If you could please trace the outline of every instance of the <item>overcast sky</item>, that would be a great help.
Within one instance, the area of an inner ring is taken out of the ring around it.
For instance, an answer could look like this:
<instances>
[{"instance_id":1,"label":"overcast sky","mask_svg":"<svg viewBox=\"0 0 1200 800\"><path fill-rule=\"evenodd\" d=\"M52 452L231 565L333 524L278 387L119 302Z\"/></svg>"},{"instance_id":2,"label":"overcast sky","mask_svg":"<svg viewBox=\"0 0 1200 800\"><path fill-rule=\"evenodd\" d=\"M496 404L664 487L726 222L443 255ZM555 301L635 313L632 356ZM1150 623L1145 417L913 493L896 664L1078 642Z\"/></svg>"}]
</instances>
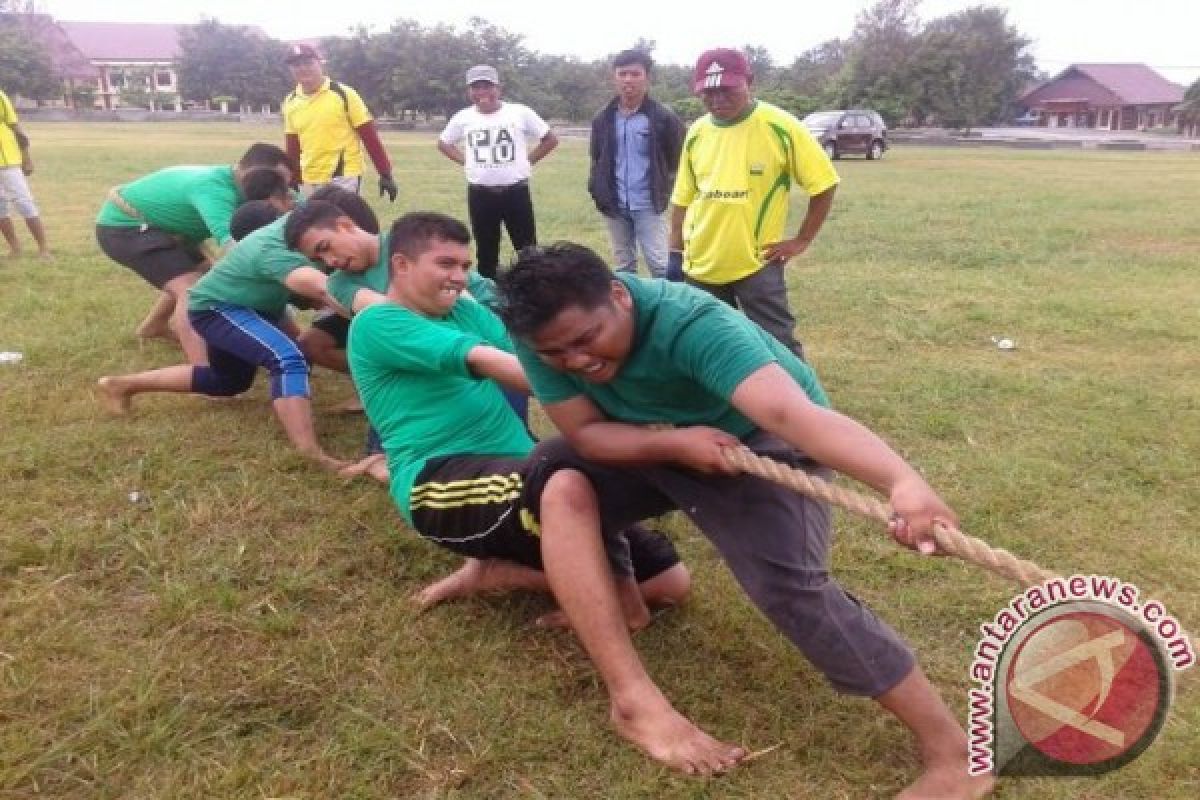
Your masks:
<instances>
[{"instance_id":1,"label":"overcast sky","mask_svg":"<svg viewBox=\"0 0 1200 800\"><path fill-rule=\"evenodd\" d=\"M866 0L841 0L825 3L772 0L606 0L576 3L548 0L485 3L478 0L424 0L420 2L365 0L248 2L244 0L123 0L117 4L91 0L39 0L38 7L61 19L160 22L195 22L204 14L228 24L255 24L281 40L341 34L357 22L382 31L397 18L412 18L426 25L443 22L462 28L470 17L479 16L524 37L528 46L543 53L579 56L586 61L622 49L641 37L657 42L656 57L659 62L689 64L707 47L754 44L767 47L778 64L788 64L800 53L828 39L848 36ZM1139 62L1149 64L1171 79L1188 85L1200 75L1200 47L1196 46L1195 32L1200 25L1200 0L1011 0L989 3L985 0L924 0L920 15L926 20L981 3L1007 8L1009 22L1030 39L1040 67L1052 74L1075 62Z\"/></svg>"}]
</instances>

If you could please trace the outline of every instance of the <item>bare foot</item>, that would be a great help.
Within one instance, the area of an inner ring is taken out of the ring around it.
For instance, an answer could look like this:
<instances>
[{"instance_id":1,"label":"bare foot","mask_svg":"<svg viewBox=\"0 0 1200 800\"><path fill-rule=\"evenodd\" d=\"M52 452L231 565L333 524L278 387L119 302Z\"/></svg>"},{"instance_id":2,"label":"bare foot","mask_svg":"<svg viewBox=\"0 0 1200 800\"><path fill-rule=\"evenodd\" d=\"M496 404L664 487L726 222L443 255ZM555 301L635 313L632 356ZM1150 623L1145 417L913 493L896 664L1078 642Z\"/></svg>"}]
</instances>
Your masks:
<instances>
[{"instance_id":1,"label":"bare foot","mask_svg":"<svg viewBox=\"0 0 1200 800\"><path fill-rule=\"evenodd\" d=\"M927 768L917 780L898 795L896 800L977 800L991 793L995 784L995 777L990 775L972 776L967 773L967 762L965 758L960 762L956 762L934 765Z\"/></svg>"},{"instance_id":2,"label":"bare foot","mask_svg":"<svg viewBox=\"0 0 1200 800\"><path fill-rule=\"evenodd\" d=\"M97 382L98 399L108 412L117 415L123 415L131 410L131 395L121 386L120 378L106 376L100 378Z\"/></svg>"},{"instance_id":3,"label":"bare foot","mask_svg":"<svg viewBox=\"0 0 1200 800\"><path fill-rule=\"evenodd\" d=\"M628 712L623 712L614 700L610 717L618 734L636 745L653 759L687 774L705 776L724 773L735 766L746 754L745 748L716 740L674 709L665 698L655 690L657 698L646 704L634 703L627 704Z\"/></svg>"},{"instance_id":4,"label":"bare foot","mask_svg":"<svg viewBox=\"0 0 1200 800\"><path fill-rule=\"evenodd\" d=\"M148 318L139 324L135 330L135 335L140 339L146 340L151 339L162 339L175 342L178 342L178 337L167 321L163 319Z\"/></svg>"},{"instance_id":5,"label":"bare foot","mask_svg":"<svg viewBox=\"0 0 1200 800\"><path fill-rule=\"evenodd\" d=\"M541 571L502 559L481 559L468 558L458 570L424 588L412 596L420 611L425 611L440 603L482 592L518 589L549 591L545 576Z\"/></svg>"},{"instance_id":6,"label":"bare foot","mask_svg":"<svg viewBox=\"0 0 1200 800\"><path fill-rule=\"evenodd\" d=\"M379 453L370 455L341 469L338 474L342 477L350 479L356 478L365 474L386 485L390 484L390 475L384 454Z\"/></svg>"},{"instance_id":7,"label":"bare foot","mask_svg":"<svg viewBox=\"0 0 1200 800\"><path fill-rule=\"evenodd\" d=\"M322 452L311 456L321 467L329 471L340 474L345 469L351 467L351 462L337 459Z\"/></svg>"}]
</instances>

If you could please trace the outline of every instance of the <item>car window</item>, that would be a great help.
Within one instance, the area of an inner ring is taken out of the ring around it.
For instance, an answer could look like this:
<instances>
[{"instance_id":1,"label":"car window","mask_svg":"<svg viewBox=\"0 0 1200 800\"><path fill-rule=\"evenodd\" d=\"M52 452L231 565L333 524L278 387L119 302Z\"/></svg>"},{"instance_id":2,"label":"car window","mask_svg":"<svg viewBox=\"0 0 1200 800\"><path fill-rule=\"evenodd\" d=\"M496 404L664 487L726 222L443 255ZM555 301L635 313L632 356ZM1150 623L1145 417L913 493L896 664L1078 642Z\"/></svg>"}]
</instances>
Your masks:
<instances>
[{"instance_id":1,"label":"car window","mask_svg":"<svg viewBox=\"0 0 1200 800\"><path fill-rule=\"evenodd\" d=\"M814 112L804 117L803 122L806 126L826 128L833 127L837 124L841 116L841 112Z\"/></svg>"}]
</instances>

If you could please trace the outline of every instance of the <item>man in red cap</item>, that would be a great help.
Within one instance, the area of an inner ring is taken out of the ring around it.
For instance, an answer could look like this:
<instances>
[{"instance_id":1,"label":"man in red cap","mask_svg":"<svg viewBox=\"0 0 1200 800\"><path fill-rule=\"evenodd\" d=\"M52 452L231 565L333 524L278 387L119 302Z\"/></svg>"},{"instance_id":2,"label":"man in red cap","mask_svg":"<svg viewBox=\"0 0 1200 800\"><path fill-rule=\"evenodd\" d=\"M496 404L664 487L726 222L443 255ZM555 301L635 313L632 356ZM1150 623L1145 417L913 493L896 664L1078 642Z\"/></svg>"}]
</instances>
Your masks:
<instances>
[{"instance_id":1,"label":"man in red cap","mask_svg":"<svg viewBox=\"0 0 1200 800\"><path fill-rule=\"evenodd\" d=\"M788 304L783 268L789 260L807 250L828 215L839 178L825 152L794 115L752 96L753 72L742 52L723 48L706 51L695 64L693 88L709 112L689 128L672 197L668 275L704 289L740 310L803 359L803 347L794 335L795 319ZM798 183L810 197L807 212L795 237L785 238L790 184Z\"/></svg>"},{"instance_id":2,"label":"man in red cap","mask_svg":"<svg viewBox=\"0 0 1200 800\"><path fill-rule=\"evenodd\" d=\"M379 192L394 201L398 191L389 159L380 140L372 117L358 93L352 88L332 80L324 74L318 52L311 44L297 43L289 47L286 62L298 86L283 100L282 111L285 122L286 148L294 163L299 162L302 180L307 193L329 182L354 192L359 192L363 170L363 148L369 154L379 176Z\"/></svg>"}]
</instances>

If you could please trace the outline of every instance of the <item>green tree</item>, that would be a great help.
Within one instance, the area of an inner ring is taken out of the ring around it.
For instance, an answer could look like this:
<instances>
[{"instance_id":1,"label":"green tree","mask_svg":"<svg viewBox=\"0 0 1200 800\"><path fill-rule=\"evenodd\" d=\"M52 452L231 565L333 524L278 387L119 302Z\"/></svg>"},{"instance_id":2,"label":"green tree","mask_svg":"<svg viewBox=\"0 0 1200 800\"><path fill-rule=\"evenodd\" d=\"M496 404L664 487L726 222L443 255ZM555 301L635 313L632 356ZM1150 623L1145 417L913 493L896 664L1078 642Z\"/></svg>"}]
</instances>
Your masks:
<instances>
[{"instance_id":1,"label":"green tree","mask_svg":"<svg viewBox=\"0 0 1200 800\"><path fill-rule=\"evenodd\" d=\"M218 97L233 97L238 103L255 106L279 103L293 85L284 63L286 47L282 42L261 36L247 28L223 25L215 19L206 19L197 25L182 29L180 35L179 83L181 92L186 99L208 103Z\"/></svg>"},{"instance_id":2,"label":"green tree","mask_svg":"<svg viewBox=\"0 0 1200 800\"><path fill-rule=\"evenodd\" d=\"M53 64L42 39L35 30L37 20L24 13L16 13L15 9L0 15L0 87L10 94L19 94L30 99L43 100L57 96L60 92L62 81ZM10 2L10 8L21 5Z\"/></svg>"},{"instance_id":3,"label":"green tree","mask_svg":"<svg viewBox=\"0 0 1200 800\"><path fill-rule=\"evenodd\" d=\"M911 62L918 45L919 22L916 11L921 0L879 0L876 4L861 12L848 43L845 64L835 78L837 104L846 107L866 106L876 109L890 121L905 119L915 103L917 92L910 75Z\"/></svg>"},{"instance_id":4,"label":"green tree","mask_svg":"<svg viewBox=\"0 0 1200 800\"><path fill-rule=\"evenodd\" d=\"M788 87L799 94L817 96L825 91L834 77L842 70L846 62L846 43L840 39L831 39L801 54L784 71L783 78Z\"/></svg>"},{"instance_id":5,"label":"green tree","mask_svg":"<svg viewBox=\"0 0 1200 800\"><path fill-rule=\"evenodd\" d=\"M1200 79L1198 79L1185 91L1184 100L1180 107L1180 127L1182 131L1191 136L1200 135Z\"/></svg>"},{"instance_id":6,"label":"green tree","mask_svg":"<svg viewBox=\"0 0 1200 800\"><path fill-rule=\"evenodd\" d=\"M934 20L923 31L917 51L912 60L910 72L917 90L913 114L920 118L931 112L943 126L969 128L1000 120L1007 115L1012 100L1033 74L1033 59L1026 51L1030 42L1007 22L1007 12L1001 8L979 6Z\"/></svg>"},{"instance_id":7,"label":"green tree","mask_svg":"<svg viewBox=\"0 0 1200 800\"><path fill-rule=\"evenodd\" d=\"M365 26L357 26L350 36L324 38L320 47L326 61L326 70L333 78L354 88L361 96L368 107L377 114L392 110L387 93L391 68L383 63L379 37L372 35Z\"/></svg>"}]
</instances>

